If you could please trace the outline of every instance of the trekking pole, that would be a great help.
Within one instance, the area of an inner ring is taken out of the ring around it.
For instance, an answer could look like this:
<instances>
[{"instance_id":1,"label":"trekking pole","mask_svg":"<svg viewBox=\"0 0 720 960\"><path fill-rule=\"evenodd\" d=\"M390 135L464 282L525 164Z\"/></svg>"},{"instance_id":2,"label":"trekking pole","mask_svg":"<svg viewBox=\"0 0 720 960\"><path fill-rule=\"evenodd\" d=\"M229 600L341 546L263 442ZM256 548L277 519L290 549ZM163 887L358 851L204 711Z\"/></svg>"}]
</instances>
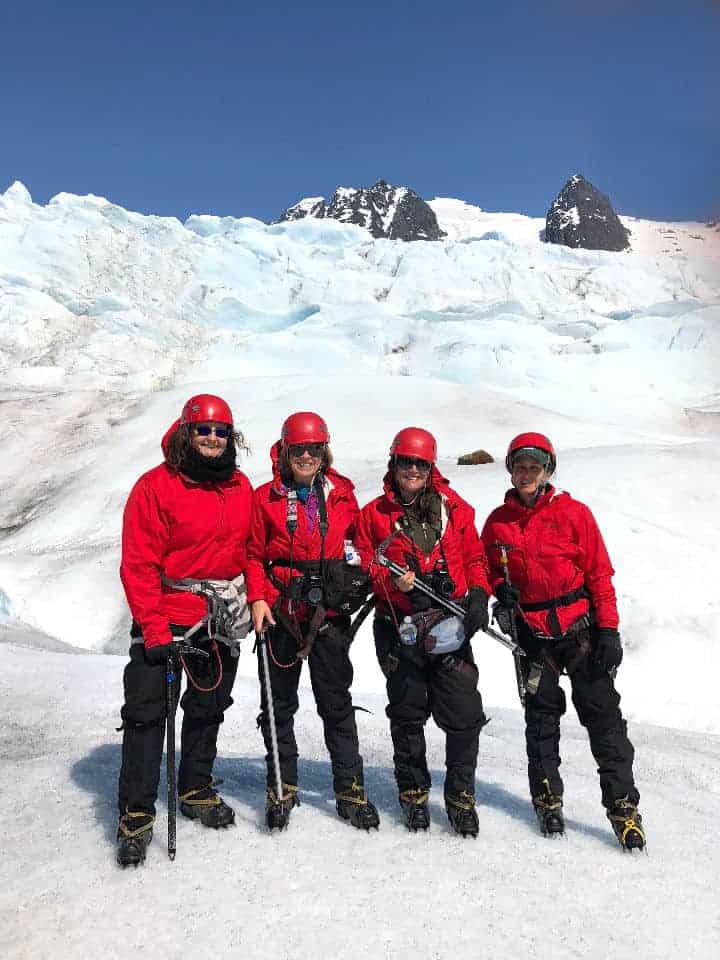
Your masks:
<instances>
[{"instance_id":1,"label":"trekking pole","mask_svg":"<svg viewBox=\"0 0 720 960\"><path fill-rule=\"evenodd\" d=\"M177 678L177 666L173 646L171 642L167 660L166 677L166 711L167 719L166 742L168 829L167 840L168 857L171 861L175 859L176 851L176 824L177 802L175 753L175 717L177 705L175 690Z\"/></svg>"},{"instance_id":2,"label":"trekking pole","mask_svg":"<svg viewBox=\"0 0 720 960\"><path fill-rule=\"evenodd\" d=\"M526 691L527 693L525 676L519 655L513 651L517 688L521 706L525 707ZM500 559L503 570L504 582L508 587L512 587L509 569L509 561L508 552L513 546L498 542L496 545L500 548ZM510 632L512 639L515 644L517 649L520 650L517 639L516 609L509 610L510 618Z\"/></svg>"},{"instance_id":3,"label":"trekking pole","mask_svg":"<svg viewBox=\"0 0 720 960\"><path fill-rule=\"evenodd\" d=\"M276 798L284 814L283 795L275 717L268 655L267 648L266 629L256 633L258 646L260 653L265 691L265 698L267 706L271 739L271 748L276 788Z\"/></svg>"},{"instance_id":4,"label":"trekking pole","mask_svg":"<svg viewBox=\"0 0 720 960\"><path fill-rule=\"evenodd\" d=\"M414 587L429 597L438 605L448 610L463 621L467 612L464 607L452 600L447 599L437 594L418 577L415 578ZM516 657L525 656L524 652L518 644L490 626L484 632L511 651ZM409 571L388 558L378 551L375 556L376 561L398 578Z\"/></svg>"}]
</instances>

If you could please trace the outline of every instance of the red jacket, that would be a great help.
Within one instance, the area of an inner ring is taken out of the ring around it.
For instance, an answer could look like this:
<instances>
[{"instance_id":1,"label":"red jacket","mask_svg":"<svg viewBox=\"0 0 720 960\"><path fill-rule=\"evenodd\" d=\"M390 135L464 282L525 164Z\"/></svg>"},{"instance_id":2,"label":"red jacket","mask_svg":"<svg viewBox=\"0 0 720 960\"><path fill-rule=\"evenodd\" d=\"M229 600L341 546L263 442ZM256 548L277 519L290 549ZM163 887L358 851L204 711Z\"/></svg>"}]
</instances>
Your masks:
<instances>
[{"instance_id":1,"label":"red jacket","mask_svg":"<svg viewBox=\"0 0 720 960\"><path fill-rule=\"evenodd\" d=\"M169 623L192 626L207 613L207 601L196 595L172 590L161 583L161 573L170 579L193 578L231 579L246 571L246 542L250 519L252 487L247 477L238 469L229 481L195 483L163 463L144 474L133 487L124 510L120 575L133 618L139 624L146 647L165 644L172 640ZM169 435L175 427L175 423L163 438L163 453Z\"/></svg>"},{"instance_id":2,"label":"red jacket","mask_svg":"<svg viewBox=\"0 0 720 960\"><path fill-rule=\"evenodd\" d=\"M464 597L469 589L479 587L490 593L487 561L482 543L475 528L473 508L450 488L447 480L433 466L431 477L433 487L441 496L442 534L429 555L425 555L406 534L400 533L392 540L384 552L387 557L400 565L426 574L434 570L438 561L446 560L448 573L455 583L454 600ZM408 595L395 588L392 574L373 560L375 550L396 528L396 524L405 514L396 499L389 474L384 479L384 494L367 504L361 511L355 543L365 568L368 568L374 592L379 600L379 610L386 609L388 600L401 615L411 614L412 610Z\"/></svg>"},{"instance_id":3,"label":"red jacket","mask_svg":"<svg viewBox=\"0 0 720 960\"><path fill-rule=\"evenodd\" d=\"M508 552L510 580L520 591L520 603L535 603L557 598L584 586L590 596L597 624L602 627L617 628L618 618L615 594L611 579L614 571L597 524L589 508L566 493L549 486L530 509L523 505L514 490L507 491L504 503L492 512L484 525L482 536L490 563L493 585L497 586L503 578L498 542L512 546ZM557 607L557 616L562 632L589 610L590 602L583 597L567 606ZM534 632L553 635L548 610L524 612L524 618Z\"/></svg>"},{"instance_id":4,"label":"red jacket","mask_svg":"<svg viewBox=\"0 0 720 960\"><path fill-rule=\"evenodd\" d=\"M320 560L321 540L318 517L310 531L305 506L297 499L297 527L291 541L287 526L288 497L278 467L279 444L275 444L270 451L274 479L259 487L254 493L248 550L248 602L263 599L272 607L281 593L267 575L266 565L269 561L281 559L310 560ZM352 482L330 467L325 474L324 487L328 524L323 550L323 559L340 559L344 557L344 540L353 538L359 510ZM273 576L284 584L293 576L301 576L301 570L279 567L273 569ZM312 609L305 604L294 602L292 609L293 616L298 620L308 620L312 615ZM286 601L284 609L288 610Z\"/></svg>"}]
</instances>

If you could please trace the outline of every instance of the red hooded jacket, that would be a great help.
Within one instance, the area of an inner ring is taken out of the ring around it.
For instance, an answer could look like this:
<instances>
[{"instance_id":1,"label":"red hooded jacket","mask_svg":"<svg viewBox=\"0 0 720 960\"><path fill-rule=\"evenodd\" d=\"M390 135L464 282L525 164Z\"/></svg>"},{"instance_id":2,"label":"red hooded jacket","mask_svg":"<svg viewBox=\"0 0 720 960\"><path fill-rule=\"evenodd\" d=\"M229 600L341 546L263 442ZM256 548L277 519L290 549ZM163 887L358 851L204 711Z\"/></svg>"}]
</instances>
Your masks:
<instances>
[{"instance_id":1,"label":"red hooded jacket","mask_svg":"<svg viewBox=\"0 0 720 960\"><path fill-rule=\"evenodd\" d=\"M246 542L250 520L252 487L247 477L238 469L228 481L196 483L174 470L165 462L142 475L131 490L124 512L120 574L133 619L140 625L145 645L151 647L171 642L170 623L192 626L207 613L207 602L197 595L176 591L162 584L161 574L170 579L195 578L231 579L246 571ZM177 420L162 439L164 455L169 437L179 424Z\"/></svg>"},{"instance_id":2,"label":"red hooded jacket","mask_svg":"<svg viewBox=\"0 0 720 960\"><path fill-rule=\"evenodd\" d=\"M596 623L600 627L617 628L619 622L615 594L611 579L614 571L597 524L589 508L563 491L549 486L532 507L524 507L513 488L507 492L504 503L492 512L484 525L482 536L490 563L494 587L504 579L498 544L503 543L512 547L508 552L510 578L513 585L520 590L520 604L544 602L572 592L584 586L590 596ZM557 616L562 632L589 610L590 600L581 598L567 606L557 607ZM548 635L553 635L548 610L523 612L524 619L533 631Z\"/></svg>"},{"instance_id":3,"label":"red hooded jacket","mask_svg":"<svg viewBox=\"0 0 720 960\"><path fill-rule=\"evenodd\" d=\"M266 573L266 564L274 559L320 560L321 540L318 521L309 529L305 506L297 499L297 527L291 541L287 526L288 499L278 466L279 442L271 448L273 480L259 487L254 493L248 551L248 567L247 574L249 603L263 599L272 607L281 593ZM359 510L352 482L331 467L324 473L324 487L328 524L328 529L323 548L323 559L342 559L344 555L344 540L353 538ZM279 567L273 569L273 577L286 584L291 576L301 576L301 570ZM310 619L313 609L306 604L295 602L292 610L294 618L300 621Z\"/></svg>"},{"instance_id":4,"label":"red hooded jacket","mask_svg":"<svg viewBox=\"0 0 720 960\"><path fill-rule=\"evenodd\" d=\"M465 596L469 589L480 587L489 594L488 567L484 549L474 524L475 512L471 506L450 488L448 482L433 465L431 476L432 486L441 498L442 534L429 555L425 555L405 533L398 533L384 551L388 558L399 564L424 574L432 572L439 561L446 560L447 572L456 584L452 599L459 599ZM378 596L380 610L386 609L388 599L400 615L411 614L412 610L408 595L395 588L392 574L373 559L376 548L397 529L396 525L404 516L403 508L398 502L392 489L390 473L384 479L384 493L366 505L361 511L355 543L364 566L368 568L374 592Z\"/></svg>"}]
</instances>

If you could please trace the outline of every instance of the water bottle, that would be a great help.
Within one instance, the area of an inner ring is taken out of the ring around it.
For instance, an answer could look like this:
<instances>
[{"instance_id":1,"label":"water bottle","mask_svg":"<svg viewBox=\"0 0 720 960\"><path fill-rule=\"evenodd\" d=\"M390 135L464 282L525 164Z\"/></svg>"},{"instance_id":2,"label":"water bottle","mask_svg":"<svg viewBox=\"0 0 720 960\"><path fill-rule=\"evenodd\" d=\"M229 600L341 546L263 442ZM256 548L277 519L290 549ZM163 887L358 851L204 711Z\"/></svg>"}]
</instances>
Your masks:
<instances>
[{"instance_id":1,"label":"water bottle","mask_svg":"<svg viewBox=\"0 0 720 960\"><path fill-rule=\"evenodd\" d=\"M359 566L361 563L361 559L359 554L355 548L353 542L350 540L344 540L344 551L345 561L352 566Z\"/></svg>"},{"instance_id":2,"label":"water bottle","mask_svg":"<svg viewBox=\"0 0 720 960\"><path fill-rule=\"evenodd\" d=\"M404 645L414 645L417 640L417 629L410 616L405 616L403 621L399 626L399 632L400 642Z\"/></svg>"}]
</instances>

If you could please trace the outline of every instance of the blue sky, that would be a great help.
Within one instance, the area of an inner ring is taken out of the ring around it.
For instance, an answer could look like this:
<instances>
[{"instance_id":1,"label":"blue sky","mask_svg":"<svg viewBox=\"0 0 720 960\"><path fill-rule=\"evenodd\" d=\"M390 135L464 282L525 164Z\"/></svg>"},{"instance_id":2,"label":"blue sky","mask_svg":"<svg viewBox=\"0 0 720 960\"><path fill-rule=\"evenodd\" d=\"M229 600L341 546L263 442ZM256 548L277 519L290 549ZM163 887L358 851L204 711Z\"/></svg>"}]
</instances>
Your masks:
<instances>
[{"instance_id":1,"label":"blue sky","mask_svg":"<svg viewBox=\"0 0 720 960\"><path fill-rule=\"evenodd\" d=\"M0 13L0 191L19 178L39 203L62 191L100 194L130 209L184 218L192 211L270 219L304 195L330 195L336 186L369 184L380 178L414 187L423 197L456 196L491 210L514 210L541 216L568 176L580 170L608 195L621 213L661 219L704 219L720 213L720 0L525 0L366 1L361 4L274 1L261 9L228 0L101 3L91 1L3 3Z\"/></svg>"}]
</instances>

